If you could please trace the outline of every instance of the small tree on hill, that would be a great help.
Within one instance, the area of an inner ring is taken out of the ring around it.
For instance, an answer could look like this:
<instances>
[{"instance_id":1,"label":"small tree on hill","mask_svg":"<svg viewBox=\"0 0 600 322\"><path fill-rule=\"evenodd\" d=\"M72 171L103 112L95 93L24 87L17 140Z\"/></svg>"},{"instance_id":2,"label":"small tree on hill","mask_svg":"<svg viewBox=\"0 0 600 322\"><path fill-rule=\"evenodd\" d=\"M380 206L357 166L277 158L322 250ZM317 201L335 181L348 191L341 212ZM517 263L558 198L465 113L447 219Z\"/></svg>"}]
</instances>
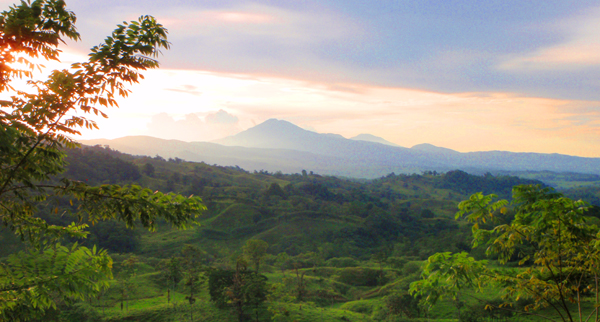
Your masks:
<instances>
[{"instance_id":1,"label":"small tree on hill","mask_svg":"<svg viewBox=\"0 0 600 322\"><path fill-rule=\"evenodd\" d=\"M136 256L130 256L122 262L122 266L120 274L121 304L121 312L125 308L127 311L129 308L129 301L131 297L135 291L135 285L132 280L135 276L137 271L136 266L139 261Z\"/></svg>"},{"instance_id":2,"label":"small tree on hill","mask_svg":"<svg viewBox=\"0 0 600 322\"><path fill-rule=\"evenodd\" d=\"M218 308L230 308L234 310L239 322L244 322L247 318L247 308L253 308L257 317L259 308L266 299L268 293L266 284L267 278L254 272L248 270L244 259L238 259L235 270L212 269L209 274L209 292L211 299Z\"/></svg>"},{"instance_id":3,"label":"small tree on hill","mask_svg":"<svg viewBox=\"0 0 600 322\"><path fill-rule=\"evenodd\" d=\"M262 240L254 239L249 239L243 247L244 256L251 262L254 264L256 274L260 273L259 272L260 264L262 260L265 255L269 245L268 243Z\"/></svg>"},{"instance_id":4,"label":"small tree on hill","mask_svg":"<svg viewBox=\"0 0 600 322\"><path fill-rule=\"evenodd\" d=\"M185 245L181 252L182 264L183 281L189 292L189 296L185 296L190 305L190 318L193 322L193 306L197 300L196 296L199 289L204 283L206 279L203 273L204 268L202 264L205 256L205 253L197 247L192 245Z\"/></svg>"},{"instance_id":5,"label":"small tree on hill","mask_svg":"<svg viewBox=\"0 0 600 322\"><path fill-rule=\"evenodd\" d=\"M161 260L160 267L162 274L165 279L167 286L167 302L170 303L171 301L171 294L174 292L175 288L183 276L182 267L182 261L181 257L172 256L170 259Z\"/></svg>"},{"instance_id":6,"label":"small tree on hill","mask_svg":"<svg viewBox=\"0 0 600 322\"><path fill-rule=\"evenodd\" d=\"M155 167L150 163L145 163L142 169L142 172L148 176L153 177L155 173Z\"/></svg>"}]
</instances>

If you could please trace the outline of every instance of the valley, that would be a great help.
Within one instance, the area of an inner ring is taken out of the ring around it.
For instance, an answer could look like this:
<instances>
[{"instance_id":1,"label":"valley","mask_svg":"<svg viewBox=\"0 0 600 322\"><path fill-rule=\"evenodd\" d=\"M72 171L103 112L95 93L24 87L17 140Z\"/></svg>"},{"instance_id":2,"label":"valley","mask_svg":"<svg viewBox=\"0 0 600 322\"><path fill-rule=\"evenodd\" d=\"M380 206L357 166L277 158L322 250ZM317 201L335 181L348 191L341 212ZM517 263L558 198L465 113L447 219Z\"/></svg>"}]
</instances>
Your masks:
<instances>
[{"instance_id":1,"label":"valley","mask_svg":"<svg viewBox=\"0 0 600 322\"><path fill-rule=\"evenodd\" d=\"M68 168L64 176L93 185L112 184L140 184L153 190L200 196L207 207L192 228L185 230L172 229L166 222L159 222L156 233L141 228L127 229L123 223L100 221L90 226L90 235L79 243L109 250L114 262L114 279L107 290L91 302L65 305L59 309L74 321L235 321L239 318L230 299L222 306L217 305L209 291L209 277L221 272L255 271L247 246L258 239L268 246L260 256L260 273L267 281L256 305L243 304L245 319L255 321L403 321L425 319L444 321L456 319L459 313L451 300L444 300L428 312L408 291L410 283L419 280L422 262L437 252L467 252L479 259L486 257L482 249L472 249L471 223L454 219L458 203L476 192L495 193L502 198L510 198L512 187L521 184L545 184L539 181L504 175L474 175L458 170L441 173L430 171L419 174L391 174L375 179L344 179L316 174L310 168L291 174L263 170L250 172L238 167L210 165L174 158L131 156L106 147L97 146L67 151ZM517 316L500 311L486 312L478 301L465 299L461 304L481 321L491 318L512 319ZM51 213L50 202L42 217L50 223L64 225L76 219L63 214L58 216ZM481 295L491 302L500 300L493 292ZM194 301L190 301L190 284L195 286ZM10 232L3 231L2 240L10 240ZM598 196L600 189L587 191ZM198 280L189 280L190 276L199 276ZM566 190L567 196L577 190ZM519 320L532 318L520 315Z\"/></svg>"}]
</instances>

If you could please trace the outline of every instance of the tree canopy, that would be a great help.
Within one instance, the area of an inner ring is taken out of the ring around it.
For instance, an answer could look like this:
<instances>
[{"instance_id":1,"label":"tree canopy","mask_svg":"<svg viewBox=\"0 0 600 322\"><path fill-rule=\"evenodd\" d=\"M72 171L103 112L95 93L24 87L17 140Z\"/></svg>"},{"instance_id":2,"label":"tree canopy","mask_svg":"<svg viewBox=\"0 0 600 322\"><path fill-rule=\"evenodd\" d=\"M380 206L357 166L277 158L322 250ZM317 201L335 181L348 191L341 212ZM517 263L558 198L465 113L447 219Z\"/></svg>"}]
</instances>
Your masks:
<instances>
[{"instance_id":1,"label":"tree canopy","mask_svg":"<svg viewBox=\"0 0 600 322\"><path fill-rule=\"evenodd\" d=\"M92 48L88 61L72 64L69 69L51 71L46 80L35 79L37 69L44 69L39 61L59 60L59 45L67 39L79 40L80 36L75 27L76 15L67 8L63 0L35 0L16 4L0 14L0 92L10 99L0 102L0 221L28 244L27 250L10 256L6 262L0 264L0 320L25 321L41 314L59 301L67 302L91 297L107 285L106 279L111 277L112 261L105 251L81 246L76 243L68 246L60 244L64 237L82 238L87 235L85 219L93 222L112 219L123 221L131 228L139 224L150 229L155 229L157 218L163 218L178 228L190 227L195 217L205 208L199 198L156 192L134 185L121 186L113 185L90 186L83 182L65 179L55 179L65 168L64 149L78 146L74 139L83 128L94 129L98 126L88 117L92 114L107 117L103 109L117 106L117 98L129 95L128 85L139 82L142 78L141 71L158 67L157 56L161 49L168 49L167 30L151 16L142 16L138 20L118 25L114 32L101 44ZM68 226L53 225L36 215L38 208L54 196L70 200L67 207L53 209L54 214L74 214L74 222ZM27 89L16 89L13 82L20 79L27 80Z\"/></svg>"},{"instance_id":2,"label":"tree canopy","mask_svg":"<svg viewBox=\"0 0 600 322\"><path fill-rule=\"evenodd\" d=\"M497 257L500 264L515 262L520 269L494 268L485 261L478 261L464 253L457 254L441 253L431 256L424 267L423 280L413 283L411 287L413 293L423 295L429 304L434 304L441 296L451 296L456 299L463 288L470 287L479 290L485 287L493 287L501 289L504 302L498 305L488 305L488 308L494 308L520 313L537 315L546 319L567 321L588 320L595 315L594 322L599 320L598 310L599 306L598 267L600 267L599 237L598 228L586 214L588 207L585 202L573 200L540 185L523 185L514 187L512 204L505 200L494 201L495 196L478 193L460 203L457 218L465 217L471 224L475 247L482 244L487 245L486 254ZM531 301L520 311L513 307L522 299ZM508 216L513 218L506 223L498 222L499 217ZM554 315L537 311L543 308L552 308ZM497 223L490 227L489 223Z\"/></svg>"}]
</instances>

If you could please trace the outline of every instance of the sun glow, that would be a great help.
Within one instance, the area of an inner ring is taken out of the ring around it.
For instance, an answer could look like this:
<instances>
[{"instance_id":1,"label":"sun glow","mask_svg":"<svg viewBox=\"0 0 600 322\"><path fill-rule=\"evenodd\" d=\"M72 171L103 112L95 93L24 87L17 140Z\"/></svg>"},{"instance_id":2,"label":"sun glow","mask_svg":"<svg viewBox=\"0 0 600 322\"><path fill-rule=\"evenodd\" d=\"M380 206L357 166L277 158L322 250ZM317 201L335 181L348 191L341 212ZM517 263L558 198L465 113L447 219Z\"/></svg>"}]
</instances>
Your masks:
<instances>
[{"instance_id":1,"label":"sun glow","mask_svg":"<svg viewBox=\"0 0 600 322\"><path fill-rule=\"evenodd\" d=\"M146 72L146 79L140 84L133 86L131 97L119 100L121 109L108 111L110 120L99 120L101 131L85 132L84 138L113 138L129 135L147 135L193 141L206 141L233 134L233 129L241 131L271 118L285 119L303 127L326 133L336 133L349 137L362 133L370 133L406 147L425 142L462 151L493 150L527 151L551 153L556 152L586 156L600 156L600 141L589 141L590 136L599 137L598 126L600 115L592 109L600 102L579 101L524 97L509 93L470 93L448 94L398 88L378 87L356 84L340 84L334 87L328 84L273 77L186 70L162 70ZM201 122L205 117L222 109L237 118L235 128L229 123L221 127ZM157 119L151 120L156 114L165 113L175 122L186 129L189 136L169 134L165 125L163 132ZM589 122L581 122L573 118L582 110L589 110ZM185 121L187 115L194 115L201 120L194 123Z\"/></svg>"}]
</instances>

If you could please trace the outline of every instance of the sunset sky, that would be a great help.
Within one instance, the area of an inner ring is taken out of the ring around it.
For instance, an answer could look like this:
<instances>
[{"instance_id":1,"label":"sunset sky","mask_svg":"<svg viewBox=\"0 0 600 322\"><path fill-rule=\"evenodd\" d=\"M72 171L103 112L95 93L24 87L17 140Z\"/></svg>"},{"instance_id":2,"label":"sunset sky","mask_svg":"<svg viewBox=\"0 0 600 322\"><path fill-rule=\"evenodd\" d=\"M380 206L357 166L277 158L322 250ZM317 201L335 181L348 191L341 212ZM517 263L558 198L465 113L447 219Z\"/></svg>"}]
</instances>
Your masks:
<instances>
[{"instance_id":1,"label":"sunset sky","mask_svg":"<svg viewBox=\"0 0 600 322\"><path fill-rule=\"evenodd\" d=\"M107 0L99 1L67 1L68 8L76 13L82 41L65 47L64 63L84 59L90 47L100 43L118 23L134 19L143 14L154 15L168 30L172 49L162 53L160 69L145 73L147 79L132 88L132 96L120 101L120 109L108 110L109 120L98 120L101 130L84 133L84 138L114 138L129 135L147 135L191 141L209 141L244 130L271 118L284 119L304 128L323 133L337 133L347 137L369 133L406 147L421 143L429 143L463 152L497 150L557 153L600 158L600 5L598 1L447 0L441 1L392 1L312 0L250 1L236 0L202 1ZM0 0L5 9L12 2Z\"/></svg>"}]
</instances>

